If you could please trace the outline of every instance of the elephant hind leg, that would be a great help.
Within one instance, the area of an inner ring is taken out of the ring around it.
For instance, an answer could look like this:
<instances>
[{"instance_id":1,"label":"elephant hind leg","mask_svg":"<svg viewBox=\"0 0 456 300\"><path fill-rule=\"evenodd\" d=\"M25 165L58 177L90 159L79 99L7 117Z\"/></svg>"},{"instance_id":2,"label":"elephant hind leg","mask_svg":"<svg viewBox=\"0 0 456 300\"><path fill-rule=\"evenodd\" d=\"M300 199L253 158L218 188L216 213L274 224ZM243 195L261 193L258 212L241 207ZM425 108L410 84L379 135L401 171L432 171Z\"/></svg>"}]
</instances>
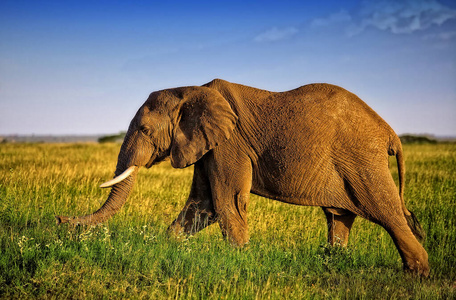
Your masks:
<instances>
[{"instance_id":1,"label":"elephant hind leg","mask_svg":"<svg viewBox=\"0 0 456 300\"><path fill-rule=\"evenodd\" d=\"M323 208L327 220L328 232L328 243L332 246L339 245L345 247L347 246L350 231L354 221L357 216L351 212L347 210L331 208Z\"/></svg>"},{"instance_id":2,"label":"elephant hind leg","mask_svg":"<svg viewBox=\"0 0 456 300\"><path fill-rule=\"evenodd\" d=\"M389 233L395 244L402 259L403 265L405 270L425 276L429 275L428 255L413 233L404 215L402 204L399 193L395 184L387 167L383 170L377 170L376 177L369 173L363 173L362 170L358 173L362 176L358 181L354 181L355 184L351 187L352 195L356 208L355 213L361 216L380 225Z\"/></svg>"},{"instance_id":3,"label":"elephant hind leg","mask_svg":"<svg viewBox=\"0 0 456 300\"><path fill-rule=\"evenodd\" d=\"M403 263L404 270L413 273L421 275L427 277L430 272L428 261L428 255L426 251L413 234L406 222L404 217L404 223L400 226L396 226L389 228L384 226L391 236L399 252L402 259Z\"/></svg>"}]
</instances>

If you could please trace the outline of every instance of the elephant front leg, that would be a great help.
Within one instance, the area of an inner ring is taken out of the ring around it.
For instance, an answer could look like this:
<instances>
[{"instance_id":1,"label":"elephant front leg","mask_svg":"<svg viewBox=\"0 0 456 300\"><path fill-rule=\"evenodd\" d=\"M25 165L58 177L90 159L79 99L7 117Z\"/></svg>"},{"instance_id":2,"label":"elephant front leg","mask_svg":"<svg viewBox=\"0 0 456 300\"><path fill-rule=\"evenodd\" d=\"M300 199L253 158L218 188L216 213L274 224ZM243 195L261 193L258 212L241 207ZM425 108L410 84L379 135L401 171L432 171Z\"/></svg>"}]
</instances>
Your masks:
<instances>
[{"instance_id":1,"label":"elephant front leg","mask_svg":"<svg viewBox=\"0 0 456 300\"><path fill-rule=\"evenodd\" d=\"M247 216L247 211L252 183L252 169L251 162L249 158L238 153L230 153L233 157L221 155L214 150L214 155L210 160L209 177L211 184L213 202L219 224L225 238L231 243L236 246L241 247L249 242L249 234Z\"/></svg>"},{"instance_id":2,"label":"elephant front leg","mask_svg":"<svg viewBox=\"0 0 456 300\"><path fill-rule=\"evenodd\" d=\"M179 236L183 234L187 235L191 235L199 231L212 224L216 221L215 212L210 202L206 200L202 199L189 198L186 203L184 207L177 218L171 224L168 229L168 233L173 236Z\"/></svg>"},{"instance_id":3,"label":"elephant front leg","mask_svg":"<svg viewBox=\"0 0 456 300\"><path fill-rule=\"evenodd\" d=\"M347 246L350 231L353 223L355 219L356 215L346 210L333 208L323 208L327 220L328 232L328 242L331 246L338 245L345 247Z\"/></svg>"},{"instance_id":4,"label":"elephant front leg","mask_svg":"<svg viewBox=\"0 0 456 300\"><path fill-rule=\"evenodd\" d=\"M232 244L236 246L241 247L249 242L249 234L247 218L247 209L249 201L249 194L240 192L235 195L233 200L227 201L222 202L217 209L219 218L218 219L220 227L222 231L223 236Z\"/></svg>"},{"instance_id":5,"label":"elephant front leg","mask_svg":"<svg viewBox=\"0 0 456 300\"><path fill-rule=\"evenodd\" d=\"M186 203L184 207L178 216L168 228L168 233L173 236L179 236L183 234L190 235L195 233L216 222L216 215L213 204L210 185L205 171L203 163L199 162L195 164L192 186L190 193Z\"/></svg>"}]
</instances>

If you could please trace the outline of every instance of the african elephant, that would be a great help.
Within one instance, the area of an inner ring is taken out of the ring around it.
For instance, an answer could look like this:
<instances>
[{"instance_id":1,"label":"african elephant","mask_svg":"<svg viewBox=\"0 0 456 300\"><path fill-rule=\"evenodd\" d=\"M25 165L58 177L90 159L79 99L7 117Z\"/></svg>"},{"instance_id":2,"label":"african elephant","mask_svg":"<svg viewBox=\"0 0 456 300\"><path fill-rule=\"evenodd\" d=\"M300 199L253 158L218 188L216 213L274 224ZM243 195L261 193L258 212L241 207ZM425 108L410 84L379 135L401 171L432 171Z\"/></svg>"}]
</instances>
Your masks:
<instances>
[{"instance_id":1,"label":"african elephant","mask_svg":"<svg viewBox=\"0 0 456 300\"><path fill-rule=\"evenodd\" d=\"M242 246L249 241L247 214L250 193L292 204L322 207L327 218L329 243L346 245L352 224L357 215L379 224L390 234L401 256L405 270L427 276L429 272L427 253L418 240L424 235L417 219L404 205L404 180L405 170L402 146L399 138L386 122L358 97L340 87L327 84L310 84L285 92L271 92L216 79L202 86L183 87L158 91L151 94L132 120L120 150L114 179L101 186L112 187L108 198L102 207L92 214L78 217L57 216L57 223L94 224L105 221L118 211L125 202L133 186L138 169L143 166L147 168L169 157L174 168L183 168L194 164L193 181L187 203L167 231L172 234L192 234L217 221L224 236L235 245ZM395 155L398 164L399 191L388 169L388 156Z\"/></svg>"}]
</instances>

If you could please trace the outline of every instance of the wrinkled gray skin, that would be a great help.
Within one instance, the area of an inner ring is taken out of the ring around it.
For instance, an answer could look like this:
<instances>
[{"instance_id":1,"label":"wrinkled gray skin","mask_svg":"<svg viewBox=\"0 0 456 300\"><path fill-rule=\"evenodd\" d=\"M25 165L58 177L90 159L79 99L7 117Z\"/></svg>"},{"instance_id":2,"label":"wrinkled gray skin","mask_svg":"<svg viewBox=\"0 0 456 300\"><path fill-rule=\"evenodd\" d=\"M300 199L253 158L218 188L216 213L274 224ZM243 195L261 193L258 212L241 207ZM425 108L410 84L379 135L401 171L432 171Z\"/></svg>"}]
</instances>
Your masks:
<instances>
[{"instance_id":1,"label":"wrinkled gray skin","mask_svg":"<svg viewBox=\"0 0 456 300\"><path fill-rule=\"evenodd\" d=\"M428 255L417 239L424 236L416 217L404 206L403 195L405 170L401 143L394 131L377 114L355 95L339 87L326 84L307 85L287 92L276 93L231 83L221 80L215 80L205 85L164 90L152 93L131 122L119 155L115 176L119 175L130 166L149 167L169 156L174 168L184 168L194 163L193 181L188 201L168 230L170 234L192 234L217 221L225 237L235 245L242 246L249 241L247 214L250 193L293 204L319 206L324 209L328 225L328 242L346 246L352 224L357 214L378 224L390 234L401 256L405 270L425 276L429 274ZM56 217L58 223L85 224L96 224L104 221L116 213L125 202L135 181L137 170L128 178L114 185L105 204L93 214L80 217ZM400 177L399 192L388 168L388 155L396 155Z\"/></svg>"}]
</instances>

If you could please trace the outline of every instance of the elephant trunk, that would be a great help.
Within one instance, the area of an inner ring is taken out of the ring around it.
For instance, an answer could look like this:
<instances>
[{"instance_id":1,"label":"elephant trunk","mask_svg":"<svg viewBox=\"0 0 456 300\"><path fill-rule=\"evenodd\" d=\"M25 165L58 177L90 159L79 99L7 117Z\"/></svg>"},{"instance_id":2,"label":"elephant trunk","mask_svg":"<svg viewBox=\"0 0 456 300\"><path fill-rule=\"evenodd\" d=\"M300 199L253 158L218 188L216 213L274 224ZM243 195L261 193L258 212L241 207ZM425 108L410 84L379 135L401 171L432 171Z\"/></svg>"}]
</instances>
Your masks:
<instances>
[{"instance_id":1,"label":"elephant trunk","mask_svg":"<svg viewBox=\"0 0 456 300\"><path fill-rule=\"evenodd\" d=\"M105 221L115 214L123 205L128 197L133 187L138 170L137 166L129 175L121 181L116 183L112 188L108 198L101 208L95 212L91 214L83 216L76 217L56 216L57 224L66 223L74 225L95 225ZM130 167L127 171L132 169Z\"/></svg>"}]
</instances>

